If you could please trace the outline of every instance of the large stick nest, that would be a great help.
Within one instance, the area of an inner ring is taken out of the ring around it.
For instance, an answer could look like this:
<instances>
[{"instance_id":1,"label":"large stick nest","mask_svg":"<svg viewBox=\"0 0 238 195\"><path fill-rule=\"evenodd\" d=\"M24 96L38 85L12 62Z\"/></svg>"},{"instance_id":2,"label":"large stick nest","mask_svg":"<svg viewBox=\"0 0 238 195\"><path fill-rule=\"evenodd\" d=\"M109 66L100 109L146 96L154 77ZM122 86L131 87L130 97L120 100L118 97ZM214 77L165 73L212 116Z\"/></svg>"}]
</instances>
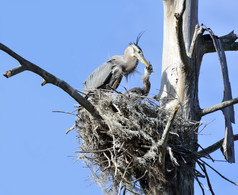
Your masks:
<instances>
[{"instance_id":1,"label":"large stick nest","mask_svg":"<svg viewBox=\"0 0 238 195\"><path fill-rule=\"evenodd\" d=\"M141 98L134 94L116 94L97 91L91 101L97 109L104 120L100 122L92 117L86 110L81 108L78 115L75 126L80 138L80 150L78 154L79 159L83 159L93 172L94 179L104 188L104 192L110 194L120 194L120 192L129 192L143 194L148 183L148 178L156 178L160 175L160 180L164 183L163 174L161 168L157 166L158 155L161 149L152 147L160 140L163 131L167 123L170 114L170 110L165 110L159 107L154 100L147 98ZM181 148L182 139L184 139L183 132L186 131L187 136L195 131L197 127L197 123L189 122L185 120L177 114L170 129L170 133L168 142L166 163L171 167L179 166L180 159L184 159L187 148Z\"/></svg>"}]
</instances>

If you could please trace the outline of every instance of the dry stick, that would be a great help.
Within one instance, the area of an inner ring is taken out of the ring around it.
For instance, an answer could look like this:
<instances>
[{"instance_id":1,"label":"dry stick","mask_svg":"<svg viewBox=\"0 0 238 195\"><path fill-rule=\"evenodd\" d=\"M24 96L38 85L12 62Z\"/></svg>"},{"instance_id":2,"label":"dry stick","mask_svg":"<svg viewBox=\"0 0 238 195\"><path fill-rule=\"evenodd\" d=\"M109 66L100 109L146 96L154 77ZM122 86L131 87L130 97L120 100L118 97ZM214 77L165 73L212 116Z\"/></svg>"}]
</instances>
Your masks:
<instances>
[{"instance_id":1,"label":"dry stick","mask_svg":"<svg viewBox=\"0 0 238 195\"><path fill-rule=\"evenodd\" d=\"M203 116L219 110L221 110L225 108L234 104L238 103L238 98L233 98L235 99L228 100L223 102L207 108L201 110L200 112L200 116Z\"/></svg>"},{"instance_id":2,"label":"dry stick","mask_svg":"<svg viewBox=\"0 0 238 195\"><path fill-rule=\"evenodd\" d=\"M201 157L208 155L213 152L220 148L222 145L224 138L219 141L204 149L198 152L198 155ZM237 141L238 139L238 134L235 134L234 137L234 141Z\"/></svg>"},{"instance_id":3,"label":"dry stick","mask_svg":"<svg viewBox=\"0 0 238 195\"><path fill-rule=\"evenodd\" d=\"M148 172L148 170L146 170L142 176L135 180L131 181L131 183L135 183L145 177L145 176Z\"/></svg>"},{"instance_id":4,"label":"dry stick","mask_svg":"<svg viewBox=\"0 0 238 195\"><path fill-rule=\"evenodd\" d=\"M209 155L211 154L206 153L206 156L208 156L208 158L214 162L215 162L214 159ZM202 151L203 150L205 149L199 144L198 144L200 148L201 146ZM200 159L200 156L199 157Z\"/></svg>"},{"instance_id":5,"label":"dry stick","mask_svg":"<svg viewBox=\"0 0 238 195\"><path fill-rule=\"evenodd\" d=\"M27 70L35 73L42 77L44 80L42 84L41 83L42 86L48 83L55 85L63 90L67 93L73 98L80 104L93 116L97 119L100 120L102 119L98 112L92 104L82 96L80 95L76 89L72 88L69 84L53 75L41 68L27 60L22 57L1 43L0 44L0 50L4 51L5 52L15 59L20 63L20 66L19 66L7 71L4 75L7 79L8 78L15 75Z\"/></svg>"},{"instance_id":6,"label":"dry stick","mask_svg":"<svg viewBox=\"0 0 238 195\"><path fill-rule=\"evenodd\" d=\"M202 162L214 171L221 177L231 183L237 186L238 186L238 184L230 180L224 176L211 166L204 161L200 159L198 160Z\"/></svg>"},{"instance_id":7,"label":"dry stick","mask_svg":"<svg viewBox=\"0 0 238 195\"><path fill-rule=\"evenodd\" d=\"M120 182L119 188L118 195L120 195L121 189L122 189L121 184L122 186L122 181L124 178L127 172L127 170L129 167L131 163L131 161L127 166L122 176L122 178Z\"/></svg>"},{"instance_id":8,"label":"dry stick","mask_svg":"<svg viewBox=\"0 0 238 195\"><path fill-rule=\"evenodd\" d=\"M198 162L198 166L199 165L201 169L204 173L205 174L208 186L212 195L215 195L214 190L213 192L212 186L210 182L209 176L208 176L205 165L200 162Z\"/></svg>"},{"instance_id":9,"label":"dry stick","mask_svg":"<svg viewBox=\"0 0 238 195\"><path fill-rule=\"evenodd\" d=\"M177 112L180 107L180 106L178 103L175 107L174 111L171 114L169 118L165 128L164 130L161 138L157 144L157 146L161 147L161 151L159 155L159 162L161 166L164 166L165 155L166 153L166 149L169 133L170 128Z\"/></svg>"},{"instance_id":10,"label":"dry stick","mask_svg":"<svg viewBox=\"0 0 238 195\"><path fill-rule=\"evenodd\" d=\"M195 178L199 185L202 191L203 195L205 195L205 192L202 185L203 185L198 178L199 177L195 177Z\"/></svg>"}]
</instances>

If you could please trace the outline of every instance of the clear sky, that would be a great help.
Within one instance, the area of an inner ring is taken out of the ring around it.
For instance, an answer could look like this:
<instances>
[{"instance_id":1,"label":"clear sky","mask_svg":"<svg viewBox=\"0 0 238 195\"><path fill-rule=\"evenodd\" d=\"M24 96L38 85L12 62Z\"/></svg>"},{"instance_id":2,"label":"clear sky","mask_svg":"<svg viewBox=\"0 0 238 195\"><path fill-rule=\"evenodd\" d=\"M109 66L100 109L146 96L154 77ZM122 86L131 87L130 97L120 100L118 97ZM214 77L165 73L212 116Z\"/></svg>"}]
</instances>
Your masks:
<instances>
[{"instance_id":1,"label":"clear sky","mask_svg":"<svg viewBox=\"0 0 238 195\"><path fill-rule=\"evenodd\" d=\"M162 0L122 0L118 1L100 0L89 0L85 1L71 0L67 1L57 0L43 0L39 1L21 0L8 0L1 2L0 23L0 41L27 59L66 81L72 86L79 89L83 89L83 82L92 71L107 60L111 55L122 55L129 42L133 42L141 31L147 30L139 42L145 56L154 66L154 72L151 77L152 87L150 96L157 94L160 86L160 81L163 29L163 13ZM55 113L51 111L74 111L76 102L60 89L52 85L40 86L42 78L30 72L25 72L8 79L0 75L0 89L1 93L0 110L1 127L0 132L0 194L5 195L56 195L102 194L100 189L90 178L90 170L85 167L84 163L75 160L78 145L75 131L66 135L65 131L74 125L75 116L71 115ZM238 34L238 23L237 0L215 1L217 0L204 1L200 0L199 7L199 22L208 26L218 35L224 35L234 29ZM202 108L217 104L222 100L223 90L220 66L216 54L209 54L204 57L199 80L199 91L200 103ZM205 147L220 139L224 136L224 122L222 112L217 112L201 120L209 124L199 137L200 144ZM227 59L229 67L230 79L234 97L238 97L238 65L238 52L227 52ZM227 182L208 169L213 186L216 194L238 194L238 188ZM236 157L237 163L232 165L224 162L209 163L230 179L238 182L238 158ZM17 62L4 53L0 51L0 73L17 66ZM139 63L138 72L131 76L127 84L124 80L121 85L129 88L141 85L141 76L144 66ZM218 151L211 155L215 160L224 160L222 154ZM195 195L202 194L197 184L195 188ZM234 125L234 132L238 134L238 126ZM235 146L238 157L238 148L236 142ZM238 107L234 106L237 114ZM206 185L206 181L201 181Z\"/></svg>"}]
</instances>

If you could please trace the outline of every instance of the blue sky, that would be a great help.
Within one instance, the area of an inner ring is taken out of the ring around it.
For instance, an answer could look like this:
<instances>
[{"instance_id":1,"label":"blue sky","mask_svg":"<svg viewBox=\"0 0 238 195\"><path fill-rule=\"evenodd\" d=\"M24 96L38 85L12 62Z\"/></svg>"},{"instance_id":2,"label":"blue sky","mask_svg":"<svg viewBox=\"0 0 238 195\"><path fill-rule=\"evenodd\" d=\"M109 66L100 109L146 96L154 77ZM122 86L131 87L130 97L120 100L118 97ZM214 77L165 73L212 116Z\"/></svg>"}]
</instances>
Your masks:
<instances>
[{"instance_id":1,"label":"blue sky","mask_svg":"<svg viewBox=\"0 0 238 195\"><path fill-rule=\"evenodd\" d=\"M1 2L0 23L0 41L27 59L66 81L75 88L82 89L84 81L93 70L107 60L111 55L122 55L129 42L134 42L139 32L146 30L140 42L145 56L154 66L154 72L151 78L152 85L151 96L157 93L160 86L160 80L163 28L163 14L162 1L154 0L148 1L140 0L136 1L130 0L111 1L107 0L67 1L46 0L36 1L24 0L18 1L9 0ZM0 194L9 195L21 194L28 195L49 195L56 194L60 195L101 194L101 189L89 178L90 170L80 161L75 162L75 151L78 146L75 132L70 132L67 136L64 132L74 124L75 117L71 115L55 113L51 111L72 111L76 102L60 89L52 85L40 86L42 78L30 72L25 72L8 79L0 75L0 89L1 93L0 110L1 125L0 148ZM233 30L238 33L238 15L237 8L238 2L234 0L220 1L199 1L199 22L211 27L216 35L223 35ZM209 54L204 57L199 80L199 95L201 107L211 106L220 102L223 94L221 73L219 63L216 54ZM209 124L199 137L200 144L205 147L222 138L224 134L224 124L222 112L217 112L201 119ZM234 97L238 97L238 68L237 64L238 58L238 52L227 52L227 59L229 67L230 79ZM225 181L208 169L211 176L210 178L216 194L237 194L238 188ZM238 165L220 162L210 163L227 177L237 182ZM121 85L129 88L141 85L141 76L144 67L140 63L136 73L130 76L128 84L123 80ZM0 51L0 70L1 74L19 64L4 53ZM212 155L214 159L223 160L222 154L218 151ZM196 184L195 189L195 195L202 194ZM238 126L234 124L234 133L238 132ZM236 142L235 147L238 156L238 148ZM234 106L237 114L238 107Z\"/></svg>"}]
</instances>

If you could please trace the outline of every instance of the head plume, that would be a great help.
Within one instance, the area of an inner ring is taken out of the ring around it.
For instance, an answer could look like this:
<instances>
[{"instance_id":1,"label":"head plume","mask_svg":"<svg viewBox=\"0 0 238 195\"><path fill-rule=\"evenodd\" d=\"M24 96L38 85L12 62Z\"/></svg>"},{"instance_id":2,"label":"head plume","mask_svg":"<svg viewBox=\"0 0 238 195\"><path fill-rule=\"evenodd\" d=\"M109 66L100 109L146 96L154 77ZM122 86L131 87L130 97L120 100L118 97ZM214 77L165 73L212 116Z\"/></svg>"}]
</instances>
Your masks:
<instances>
[{"instance_id":1,"label":"head plume","mask_svg":"<svg viewBox=\"0 0 238 195\"><path fill-rule=\"evenodd\" d=\"M145 31L141 32L140 32L137 37L136 40L135 45L139 46L138 45L139 41L142 36L143 35Z\"/></svg>"},{"instance_id":2,"label":"head plume","mask_svg":"<svg viewBox=\"0 0 238 195\"><path fill-rule=\"evenodd\" d=\"M140 32L137 37L136 40L136 42L132 43L130 43L130 45L132 44L136 45L141 51L141 49L139 45L139 41L142 36L143 35L145 31L141 32Z\"/></svg>"}]
</instances>

